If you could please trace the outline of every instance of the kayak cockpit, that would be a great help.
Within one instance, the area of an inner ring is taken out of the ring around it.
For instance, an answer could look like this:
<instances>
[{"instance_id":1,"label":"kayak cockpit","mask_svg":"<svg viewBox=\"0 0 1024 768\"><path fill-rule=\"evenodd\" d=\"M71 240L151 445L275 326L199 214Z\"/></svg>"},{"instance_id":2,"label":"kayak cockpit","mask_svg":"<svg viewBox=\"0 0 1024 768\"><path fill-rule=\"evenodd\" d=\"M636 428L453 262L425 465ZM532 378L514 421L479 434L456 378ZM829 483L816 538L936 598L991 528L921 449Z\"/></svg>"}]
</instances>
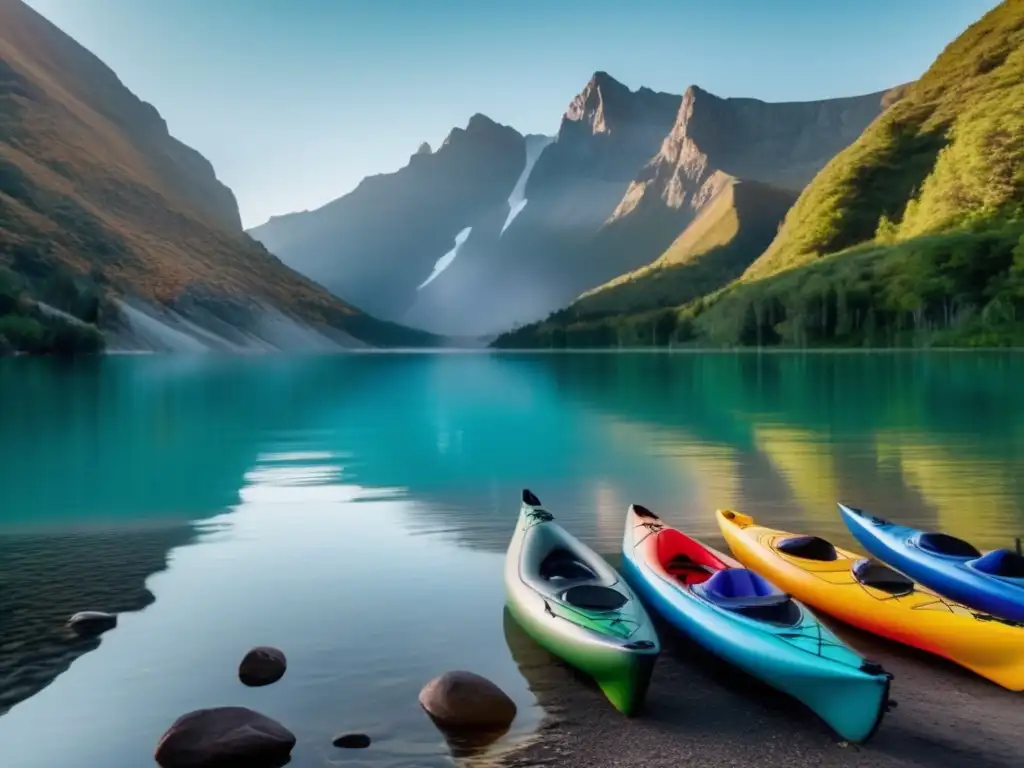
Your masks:
<instances>
[{"instance_id":1,"label":"kayak cockpit","mask_svg":"<svg viewBox=\"0 0 1024 768\"><path fill-rule=\"evenodd\" d=\"M655 545L655 556L660 566L671 576L685 585L691 586L705 582L718 570L726 566L702 546L674 528L664 528L656 534Z\"/></svg>"},{"instance_id":2,"label":"kayak cockpit","mask_svg":"<svg viewBox=\"0 0 1024 768\"><path fill-rule=\"evenodd\" d=\"M1024 579L1024 556L1015 552L1004 549L990 551L985 555L967 563L970 568L985 574L1001 578L1018 579Z\"/></svg>"},{"instance_id":3,"label":"kayak cockpit","mask_svg":"<svg viewBox=\"0 0 1024 768\"><path fill-rule=\"evenodd\" d=\"M851 568L851 572L855 580L862 585L876 589L896 597L908 595L914 591L915 583L906 576L879 562L865 558L856 561Z\"/></svg>"},{"instance_id":4,"label":"kayak cockpit","mask_svg":"<svg viewBox=\"0 0 1024 768\"><path fill-rule=\"evenodd\" d=\"M920 532L911 537L910 543L922 550L931 554L940 556L967 560L981 557L982 553L968 542L947 534L936 532Z\"/></svg>"},{"instance_id":5,"label":"kayak cockpit","mask_svg":"<svg viewBox=\"0 0 1024 768\"><path fill-rule=\"evenodd\" d=\"M694 587L694 592L719 607L755 620L782 626L793 626L801 620L802 614L799 607L789 596L759 574L744 568L728 568L716 572L705 582Z\"/></svg>"},{"instance_id":6,"label":"kayak cockpit","mask_svg":"<svg viewBox=\"0 0 1024 768\"><path fill-rule=\"evenodd\" d=\"M570 550L560 547L553 550L544 558L539 567L539 576L548 581L575 582L597 580L597 575L592 569Z\"/></svg>"},{"instance_id":7,"label":"kayak cockpit","mask_svg":"<svg viewBox=\"0 0 1024 768\"><path fill-rule=\"evenodd\" d=\"M830 562L838 559L837 551L831 542L816 536L794 536L776 543L775 548L788 555L799 558L824 562Z\"/></svg>"},{"instance_id":8,"label":"kayak cockpit","mask_svg":"<svg viewBox=\"0 0 1024 768\"><path fill-rule=\"evenodd\" d=\"M573 591L584 585L596 589L605 589L618 595L618 590L612 588L619 580L618 574L600 557L580 545L559 526L552 524L535 524L526 530L521 551L520 574L522 581L540 594L568 604L574 604L565 597L570 592L581 602L601 600L593 590ZM605 596L604 603L610 602L612 598Z\"/></svg>"}]
</instances>

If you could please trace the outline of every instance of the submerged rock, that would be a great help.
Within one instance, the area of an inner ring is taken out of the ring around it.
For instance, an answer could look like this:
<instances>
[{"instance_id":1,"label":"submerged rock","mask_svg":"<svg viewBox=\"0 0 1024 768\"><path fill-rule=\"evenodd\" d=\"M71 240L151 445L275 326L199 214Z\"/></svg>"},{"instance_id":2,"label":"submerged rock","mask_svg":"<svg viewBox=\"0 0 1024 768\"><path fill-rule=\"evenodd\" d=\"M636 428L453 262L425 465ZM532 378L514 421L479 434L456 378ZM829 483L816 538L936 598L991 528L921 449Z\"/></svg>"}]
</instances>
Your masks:
<instances>
[{"instance_id":1,"label":"submerged rock","mask_svg":"<svg viewBox=\"0 0 1024 768\"><path fill-rule=\"evenodd\" d=\"M517 708L512 699L490 680L471 672L463 671L450 671L432 680L422 689L419 698L421 705L438 725L444 728L470 729L477 728L488 730L507 728L516 716Z\"/></svg>"},{"instance_id":2,"label":"submerged rock","mask_svg":"<svg viewBox=\"0 0 1024 768\"><path fill-rule=\"evenodd\" d=\"M157 763L164 768L212 768L241 765L251 768L278 768L290 762L290 753L296 742L296 736L277 721L245 707L230 706L197 710L186 714L176 720L158 742L154 756Z\"/></svg>"},{"instance_id":3,"label":"submerged rock","mask_svg":"<svg viewBox=\"0 0 1024 768\"><path fill-rule=\"evenodd\" d=\"M360 749L369 747L371 743L370 737L364 734L346 734L336 737L332 742L335 747L344 748Z\"/></svg>"},{"instance_id":4,"label":"submerged rock","mask_svg":"<svg viewBox=\"0 0 1024 768\"><path fill-rule=\"evenodd\" d=\"M99 611L82 611L71 616L68 620L66 626L81 636L95 636L116 627L117 623L117 615Z\"/></svg>"},{"instance_id":5,"label":"submerged rock","mask_svg":"<svg viewBox=\"0 0 1024 768\"><path fill-rule=\"evenodd\" d=\"M248 686L261 686L271 684L281 679L285 673L287 665L284 653L278 649L272 647L260 646L249 650L239 665L238 675L241 682Z\"/></svg>"}]
</instances>

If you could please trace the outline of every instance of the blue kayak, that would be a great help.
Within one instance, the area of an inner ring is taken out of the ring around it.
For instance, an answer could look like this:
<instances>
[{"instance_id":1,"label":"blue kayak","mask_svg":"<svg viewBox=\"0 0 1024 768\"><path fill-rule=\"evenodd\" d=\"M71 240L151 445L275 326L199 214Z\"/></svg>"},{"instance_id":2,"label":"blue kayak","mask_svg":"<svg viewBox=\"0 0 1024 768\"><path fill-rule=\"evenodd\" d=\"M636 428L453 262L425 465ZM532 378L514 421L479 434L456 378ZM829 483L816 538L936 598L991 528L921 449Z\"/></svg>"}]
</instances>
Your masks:
<instances>
[{"instance_id":1,"label":"blue kayak","mask_svg":"<svg viewBox=\"0 0 1024 768\"><path fill-rule=\"evenodd\" d=\"M840 503L839 508L845 523L861 545L878 559L942 595L984 613L1014 622L1024 622L1024 556L1003 548L983 554L968 542L943 533L929 532L903 526Z\"/></svg>"},{"instance_id":2,"label":"blue kayak","mask_svg":"<svg viewBox=\"0 0 1024 768\"><path fill-rule=\"evenodd\" d=\"M811 611L753 571L728 565L718 554L661 521L652 511L634 504L628 509L623 544L622 574L644 602L676 628L715 655L807 705L844 740L865 742L876 730L892 702L888 699L891 677L879 664L865 660L820 623Z\"/></svg>"}]
</instances>

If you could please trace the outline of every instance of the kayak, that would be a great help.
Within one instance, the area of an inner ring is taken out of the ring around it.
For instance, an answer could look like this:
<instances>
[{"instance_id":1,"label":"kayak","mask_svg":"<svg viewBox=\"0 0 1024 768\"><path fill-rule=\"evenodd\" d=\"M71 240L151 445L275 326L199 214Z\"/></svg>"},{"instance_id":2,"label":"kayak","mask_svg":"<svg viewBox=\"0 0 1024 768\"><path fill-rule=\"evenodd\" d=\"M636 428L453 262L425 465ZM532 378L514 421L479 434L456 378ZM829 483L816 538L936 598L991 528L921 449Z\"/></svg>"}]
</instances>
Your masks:
<instances>
[{"instance_id":1,"label":"kayak","mask_svg":"<svg viewBox=\"0 0 1024 768\"><path fill-rule=\"evenodd\" d=\"M518 522L507 552L505 567L506 604L515 621L541 646L594 679L612 704L626 715L633 715L643 704L660 647L658 637L650 619L637 597L614 569L601 557L558 525L551 513L543 509L538 497L524 489Z\"/></svg>"},{"instance_id":2,"label":"kayak","mask_svg":"<svg viewBox=\"0 0 1024 768\"><path fill-rule=\"evenodd\" d=\"M873 735L889 707L888 694L892 677L879 665L864 659L823 626L813 613L756 572L730 566L706 546L663 523L659 517L644 507L634 504L628 508L623 544L623 574L644 601L671 625L720 658L807 705L844 740L861 743Z\"/></svg>"},{"instance_id":3,"label":"kayak","mask_svg":"<svg viewBox=\"0 0 1024 768\"><path fill-rule=\"evenodd\" d=\"M746 566L761 573L796 598L857 628L948 659L1012 691L1024 690L1024 627L983 615L963 605L947 599L881 563L836 546L823 538L794 534L757 525L753 518L739 512L720 510L716 514L719 526L734 556Z\"/></svg>"},{"instance_id":4,"label":"kayak","mask_svg":"<svg viewBox=\"0 0 1024 768\"><path fill-rule=\"evenodd\" d=\"M1015 622L1024 623L1024 556L1008 549L999 549L983 554L970 543L944 533L924 531L899 525L856 508L838 504L843 520L859 543L874 556L944 596L991 615Z\"/></svg>"}]
</instances>

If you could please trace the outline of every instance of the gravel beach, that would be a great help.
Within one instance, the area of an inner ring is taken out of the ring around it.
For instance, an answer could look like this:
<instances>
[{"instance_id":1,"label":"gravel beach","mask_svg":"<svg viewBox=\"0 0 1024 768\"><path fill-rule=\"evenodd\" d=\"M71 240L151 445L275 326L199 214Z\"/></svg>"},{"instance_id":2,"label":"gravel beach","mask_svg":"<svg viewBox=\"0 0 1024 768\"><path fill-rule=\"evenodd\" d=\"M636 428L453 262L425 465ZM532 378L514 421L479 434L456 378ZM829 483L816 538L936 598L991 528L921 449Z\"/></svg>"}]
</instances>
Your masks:
<instances>
[{"instance_id":1,"label":"gravel beach","mask_svg":"<svg viewBox=\"0 0 1024 768\"><path fill-rule=\"evenodd\" d=\"M1024 732L1024 706L1020 694L1013 693L946 662L828 621L841 637L867 657L881 662L895 676L891 694L899 705L886 716L873 739L862 746L842 743L824 724L800 704L733 669L659 624L665 647L655 671L644 713L628 720L612 708L593 684L536 647L506 612L506 637L518 665L548 715L535 739L503 761L506 768L542 766L586 766L590 768L625 768L759 766L867 767L990 768L1021 765L1021 737Z\"/></svg>"}]
</instances>

